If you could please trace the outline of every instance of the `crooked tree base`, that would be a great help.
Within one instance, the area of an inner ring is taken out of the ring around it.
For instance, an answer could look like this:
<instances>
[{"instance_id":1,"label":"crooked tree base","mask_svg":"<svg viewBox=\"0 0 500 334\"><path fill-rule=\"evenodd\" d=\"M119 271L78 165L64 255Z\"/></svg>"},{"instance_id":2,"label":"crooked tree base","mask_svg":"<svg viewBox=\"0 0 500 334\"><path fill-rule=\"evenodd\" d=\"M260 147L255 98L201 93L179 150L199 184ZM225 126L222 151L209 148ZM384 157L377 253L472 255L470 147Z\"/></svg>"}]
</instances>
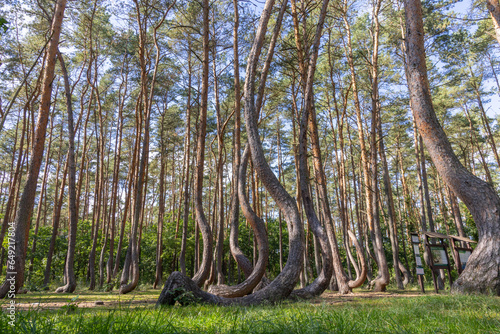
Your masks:
<instances>
[{"instance_id":1,"label":"crooked tree base","mask_svg":"<svg viewBox=\"0 0 500 334\"><path fill-rule=\"evenodd\" d=\"M500 241L498 237L490 240L482 240L474 251L470 257L465 270L454 283L451 289L452 293L473 294L486 294L500 296Z\"/></svg>"},{"instance_id":2,"label":"crooked tree base","mask_svg":"<svg viewBox=\"0 0 500 334\"><path fill-rule=\"evenodd\" d=\"M264 276L250 292L245 292L244 289L238 288L241 285L229 286L224 284L216 285L210 285L207 290L210 293L222 297L231 298L242 297L251 293L258 291L262 289L271 283L269 279Z\"/></svg>"},{"instance_id":3,"label":"crooked tree base","mask_svg":"<svg viewBox=\"0 0 500 334\"><path fill-rule=\"evenodd\" d=\"M384 280L380 277L382 276L377 276L374 280L370 281L369 286L370 289L373 289L373 292L385 292L387 291L386 288L388 284L389 283L384 282Z\"/></svg>"},{"instance_id":4,"label":"crooked tree base","mask_svg":"<svg viewBox=\"0 0 500 334\"><path fill-rule=\"evenodd\" d=\"M179 272L173 272L166 281L158 299L155 307L173 305L177 302L183 306L191 304L200 303L216 305L247 305L256 304L255 301L245 301L240 298L224 298L204 291L199 287L188 277ZM295 291L301 293L291 293L288 298L294 300L311 298L317 296L317 293L304 293L303 289ZM268 300L262 300L258 303L264 303L269 302ZM269 280L265 279L264 284L269 284Z\"/></svg>"},{"instance_id":5,"label":"crooked tree base","mask_svg":"<svg viewBox=\"0 0 500 334\"><path fill-rule=\"evenodd\" d=\"M74 284L67 284L63 286L59 287L54 291L57 293L73 293L75 291L76 287L76 283Z\"/></svg>"},{"instance_id":6,"label":"crooked tree base","mask_svg":"<svg viewBox=\"0 0 500 334\"><path fill-rule=\"evenodd\" d=\"M220 298L214 295L205 292L199 287L191 279L179 272L173 272L168 278L165 283L161 293L156 303L156 307L161 306L174 305L178 301L182 306L196 303L205 303L218 305L222 304Z\"/></svg>"}]
</instances>

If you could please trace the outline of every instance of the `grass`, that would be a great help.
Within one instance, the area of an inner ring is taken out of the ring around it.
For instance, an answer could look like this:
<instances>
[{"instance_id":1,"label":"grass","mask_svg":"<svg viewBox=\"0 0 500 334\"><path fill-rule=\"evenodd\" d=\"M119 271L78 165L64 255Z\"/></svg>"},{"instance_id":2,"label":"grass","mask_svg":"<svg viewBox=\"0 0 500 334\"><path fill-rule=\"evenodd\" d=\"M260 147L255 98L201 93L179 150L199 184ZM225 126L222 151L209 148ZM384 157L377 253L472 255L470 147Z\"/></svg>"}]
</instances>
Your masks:
<instances>
[{"instance_id":1,"label":"grass","mask_svg":"<svg viewBox=\"0 0 500 334\"><path fill-rule=\"evenodd\" d=\"M182 307L178 306L155 309L152 303L132 303L133 300L154 300L158 296L159 290L138 291L133 295L120 296L122 303L109 306L91 308L73 307L64 307L53 310L32 309L25 311L17 310L15 328L9 325L7 316L3 311L0 315L0 333L154 333L355 333L500 333L500 298L484 296L452 296L448 294L402 297L360 298L355 294L346 298L317 298L311 302L289 303L252 307L220 307L201 305ZM70 298L75 295L62 296L49 293L24 295L18 302L32 302L64 299L67 305L72 305ZM85 302L99 300L111 302L118 299L117 294L82 292L76 302Z\"/></svg>"}]
</instances>

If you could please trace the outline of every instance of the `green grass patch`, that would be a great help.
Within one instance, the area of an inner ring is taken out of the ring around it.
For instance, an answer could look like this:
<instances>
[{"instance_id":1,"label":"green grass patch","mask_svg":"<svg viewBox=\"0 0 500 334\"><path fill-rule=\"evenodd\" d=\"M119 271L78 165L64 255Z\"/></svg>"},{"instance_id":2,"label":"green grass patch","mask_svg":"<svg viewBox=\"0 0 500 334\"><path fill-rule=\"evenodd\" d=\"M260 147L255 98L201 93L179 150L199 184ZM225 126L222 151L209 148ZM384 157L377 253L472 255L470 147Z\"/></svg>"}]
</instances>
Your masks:
<instances>
[{"instance_id":1,"label":"green grass patch","mask_svg":"<svg viewBox=\"0 0 500 334\"><path fill-rule=\"evenodd\" d=\"M221 307L202 305L183 307L178 306L155 309L153 304L143 304L121 303L112 308L98 307L94 308L64 307L54 310L33 309L25 311L17 310L14 328L9 325L7 316L3 311L0 317L0 333L180 333L376 333L500 333L500 298L484 296L466 296L432 295L408 297L357 298L355 294L349 299L316 299L315 303L305 302L249 307ZM138 293L146 299L158 295L158 291ZM97 294L89 293L78 298L86 299ZM107 299L103 298L99 300L112 300L112 295Z\"/></svg>"}]
</instances>

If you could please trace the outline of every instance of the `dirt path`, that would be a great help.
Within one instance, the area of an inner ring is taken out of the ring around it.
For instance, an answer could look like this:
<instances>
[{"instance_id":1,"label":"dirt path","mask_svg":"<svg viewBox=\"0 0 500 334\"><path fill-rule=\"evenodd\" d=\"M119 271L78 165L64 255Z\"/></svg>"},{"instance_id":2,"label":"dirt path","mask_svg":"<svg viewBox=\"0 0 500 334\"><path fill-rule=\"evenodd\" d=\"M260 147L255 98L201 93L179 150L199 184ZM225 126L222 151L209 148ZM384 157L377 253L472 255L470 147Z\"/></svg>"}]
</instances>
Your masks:
<instances>
[{"instance_id":1,"label":"dirt path","mask_svg":"<svg viewBox=\"0 0 500 334\"><path fill-rule=\"evenodd\" d=\"M34 297L27 297L30 295L23 295L16 303L16 308L22 310L26 310L49 309L53 310L67 307L70 308L72 304L80 308L104 308L135 307L151 306L156 303L157 297L152 295L139 295L122 299L117 294L115 299L110 299L108 295L83 295L81 300L71 301L71 295L67 296L63 296L51 294L39 296L36 302L33 302ZM325 292L319 297L309 300L312 305L332 304L347 303L367 299L396 298L420 297L424 295L415 291L406 291L402 292L358 292L347 295L340 295L335 292ZM53 300L56 297L63 297L58 299L67 299L67 301ZM9 305L7 303L0 305L3 310ZM25 300L31 298L31 302Z\"/></svg>"},{"instance_id":2,"label":"dirt path","mask_svg":"<svg viewBox=\"0 0 500 334\"><path fill-rule=\"evenodd\" d=\"M52 309L59 309L63 307L72 307L69 305L75 305L79 308L94 308L98 307L107 308L121 307L140 306L155 304L157 299L132 300L130 301L120 301L116 300L108 301L102 301L97 298L93 301L71 302L43 302L45 301L30 303L21 302L16 304L16 308L22 310ZM2 309L6 309L7 305L2 305Z\"/></svg>"},{"instance_id":3,"label":"dirt path","mask_svg":"<svg viewBox=\"0 0 500 334\"><path fill-rule=\"evenodd\" d=\"M350 302L358 300L367 299L396 298L417 297L425 296L421 293L410 291L406 291L397 293L387 292L356 292L351 294L345 295L340 295L337 293L328 291L323 293L320 297L311 300L312 304L323 304L321 303L332 304Z\"/></svg>"}]
</instances>

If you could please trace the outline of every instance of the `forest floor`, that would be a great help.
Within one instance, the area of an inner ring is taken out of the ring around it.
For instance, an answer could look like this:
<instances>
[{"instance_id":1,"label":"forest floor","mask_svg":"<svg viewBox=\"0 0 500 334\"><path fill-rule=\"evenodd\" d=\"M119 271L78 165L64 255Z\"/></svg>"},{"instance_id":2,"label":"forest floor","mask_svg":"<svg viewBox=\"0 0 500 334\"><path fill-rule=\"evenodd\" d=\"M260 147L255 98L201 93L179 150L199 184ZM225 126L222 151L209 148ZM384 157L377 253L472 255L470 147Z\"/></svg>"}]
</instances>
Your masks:
<instances>
[{"instance_id":1,"label":"forest floor","mask_svg":"<svg viewBox=\"0 0 500 334\"><path fill-rule=\"evenodd\" d=\"M357 288L353 294L341 296L333 292L326 292L321 296L310 300L299 302L286 301L277 305L265 305L249 307L221 307L204 305L176 306L156 309L155 304L161 290L138 290L126 295L120 295L116 292L78 291L74 294L58 294L51 292L32 292L16 296L16 310L14 326L10 324L7 309L10 300L0 301L0 306L4 312L0 312L0 333L182 333L375 333L500 333L500 297L486 296L451 296L448 289L437 294L429 293L423 294L414 286L404 291L392 289L382 293L376 293Z\"/></svg>"}]
</instances>

